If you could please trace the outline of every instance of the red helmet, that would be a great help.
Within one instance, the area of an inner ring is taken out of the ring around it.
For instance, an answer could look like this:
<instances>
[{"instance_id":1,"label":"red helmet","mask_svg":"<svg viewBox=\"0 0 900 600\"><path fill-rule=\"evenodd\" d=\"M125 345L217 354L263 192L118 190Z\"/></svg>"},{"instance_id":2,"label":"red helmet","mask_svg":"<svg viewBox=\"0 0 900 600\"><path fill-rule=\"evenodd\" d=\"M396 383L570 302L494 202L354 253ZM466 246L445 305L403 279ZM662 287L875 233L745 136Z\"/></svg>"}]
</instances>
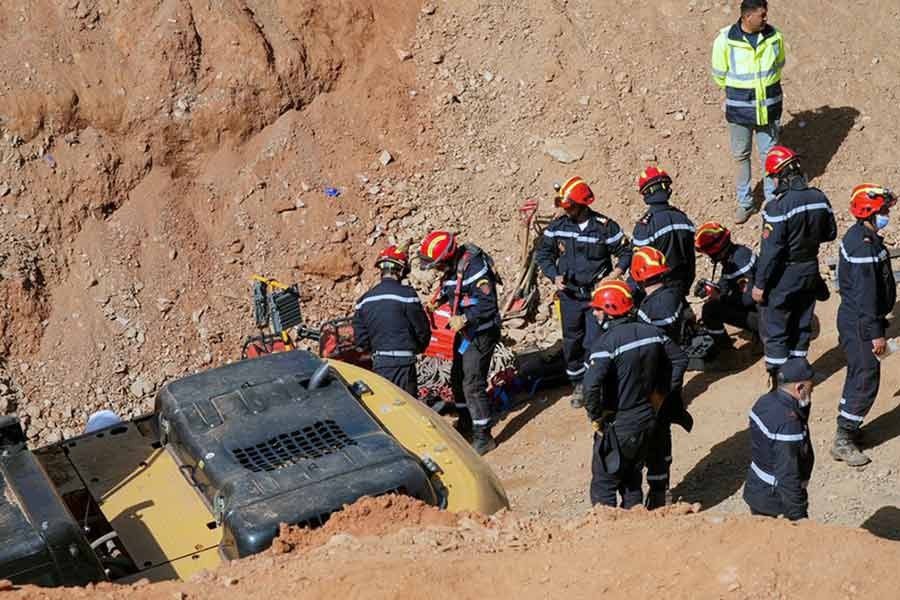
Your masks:
<instances>
[{"instance_id":1,"label":"red helmet","mask_svg":"<svg viewBox=\"0 0 900 600\"><path fill-rule=\"evenodd\" d=\"M788 148L783 146L774 146L768 151L765 161L765 168L767 176L775 176L779 174L790 164L797 162L798 156L795 152Z\"/></svg>"},{"instance_id":2,"label":"red helmet","mask_svg":"<svg viewBox=\"0 0 900 600\"><path fill-rule=\"evenodd\" d=\"M652 186L659 184L665 187L672 185L672 179L665 171L654 166L648 166L640 175L638 179L638 188L640 193L643 194Z\"/></svg>"},{"instance_id":3,"label":"red helmet","mask_svg":"<svg viewBox=\"0 0 900 600\"><path fill-rule=\"evenodd\" d=\"M564 184L557 189L558 195L555 202L556 206L564 208L568 208L575 204L586 206L592 204L594 200L594 195L591 189L581 176L575 176L566 181Z\"/></svg>"},{"instance_id":4,"label":"red helmet","mask_svg":"<svg viewBox=\"0 0 900 600\"><path fill-rule=\"evenodd\" d=\"M422 268L429 269L437 265L445 262L454 255L457 247L455 234L445 231L436 231L427 235L420 246L419 255L422 262Z\"/></svg>"},{"instance_id":5,"label":"red helmet","mask_svg":"<svg viewBox=\"0 0 900 600\"><path fill-rule=\"evenodd\" d=\"M618 280L613 280L602 283L593 294L591 305L593 308L598 309L611 316L615 317L627 314L633 310L634 304L631 290L625 282Z\"/></svg>"},{"instance_id":6,"label":"red helmet","mask_svg":"<svg viewBox=\"0 0 900 600\"><path fill-rule=\"evenodd\" d=\"M633 279L640 284L661 276L669 272L669 268L666 263L666 256L660 251L653 247L648 246L639 248L634 252L630 268L630 272Z\"/></svg>"},{"instance_id":7,"label":"red helmet","mask_svg":"<svg viewBox=\"0 0 900 600\"><path fill-rule=\"evenodd\" d=\"M406 252L401 251L397 246L392 245L381 251L375 262L375 266L383 269L392 267L405 272L409 267L408 257Z\"/></svg>"},{"instance_id":8,"label":"red helmet","mask_svg":"<svg viewBox=\"0 0 900 600\"><path fill-rule=\"evenodd\" d=\"M864 183L855 187L851 193L850 212L859 219L866 219L879 212L886 207L892 207L896 201L896 199L891 191L887 189L877 185L869 183Z\"/></svg>"},{"instance_id":9,"label":"red helmet","mask_svg":"<svg viewBox=\"0 0 900 600\"><path fill-rule=\"evenodd\" d=\"M695 237L695 248L708 256L716 256L721 252L729 245L731 237L730 231L724 226L716 222L707 222L700 226L697 231Z\"/></svg>"}]
</instances>

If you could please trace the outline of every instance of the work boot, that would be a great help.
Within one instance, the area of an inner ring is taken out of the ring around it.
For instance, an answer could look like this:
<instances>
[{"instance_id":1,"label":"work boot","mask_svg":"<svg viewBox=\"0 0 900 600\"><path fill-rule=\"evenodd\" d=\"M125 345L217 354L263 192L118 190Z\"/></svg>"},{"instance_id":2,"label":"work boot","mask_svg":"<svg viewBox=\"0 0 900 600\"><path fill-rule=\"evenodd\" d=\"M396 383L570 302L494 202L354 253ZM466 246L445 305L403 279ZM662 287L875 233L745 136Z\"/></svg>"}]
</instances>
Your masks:
<instances>
[{"instance_id":1,"label":"work boot","mask_svg":"<svg viewBox=\"0 0 900 600\"><path fill-rule=\"evenodd\" d=\"M741 224L746 223L753 215L759 212L759 208L754 205L750 207L744 207L740 206L736 209L735 218L735 224Z\"/></svg>"},{"instance_id":2,"label":"work boot","mask_svg":"<svg viewBox=\"0 0 900 600\"><path fill-rule=\"evenodd\" d=\"M480 455L484 455L497 447L497 444L491 433L490 426L477 426L473 428L472 437L472 448Z\"/></svg>"},{"instance_id":3,"label":"work boot","mask_svg":"<svg viewBox=\"0 0 900 600\"><path fill-rule=\"evenodd\" d=\"M867 465L872 460L858 448L854 439L854 432L838 427L830 453L835 460L843 462L853 467L861 467Z\"/></svg>"},{"instance_id":4,"label":"work boot","mask_svg":"<svg viewBox=\"0 0 900 600\"><path fill-rule=\"evenodd\" d=\"M672 505L672 497L671 492L668 488L663 490L653 489L649 489L645 504L646 510L652 510L666 506Z\"/></svg>"},{"instance_id":5,"label":"work boot","mask_svg":"<svg viewBox=\"0 0 900 600\"><path fill-rule=\"evenodd\" d=\"M458 409L458 419L453 427L467 440L471 440L473 435L473 425L470 412L466 409Z\"/></svg>"},{"instance_id":6,"label":"work boot","mask_svg":"<svg viewBox=\"0 0 900 600\"><path fill-rule=\"evenodd\" d=\"M569 401L572 408L582 408L584 405L583 390L582 383L581 382L574 384L573 391L569 396Z\"/></svg>"}]
</instances>

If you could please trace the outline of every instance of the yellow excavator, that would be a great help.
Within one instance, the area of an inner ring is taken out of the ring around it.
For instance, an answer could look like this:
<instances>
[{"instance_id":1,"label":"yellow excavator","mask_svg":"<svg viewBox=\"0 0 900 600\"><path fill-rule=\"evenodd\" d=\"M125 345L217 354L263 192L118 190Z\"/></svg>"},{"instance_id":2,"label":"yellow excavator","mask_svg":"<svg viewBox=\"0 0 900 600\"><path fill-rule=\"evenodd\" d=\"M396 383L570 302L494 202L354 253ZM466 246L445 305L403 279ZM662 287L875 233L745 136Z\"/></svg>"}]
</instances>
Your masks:
<instances>
[{"instance_id":1,"label":"yellow excavator","mask_svg":"<svg viewBox=\"0 0 900 600\"><path fill-rule=\"evenodd\" d=\"M159 392L153 413L32 451L16 416L0 417L0 538L0 577L16 584L77 585L108 580L123 582L184 578L222 563L268 549L282 523L311 527L322 526L333 512L365 495L404 494L447 510L492 513L509 506L503 487L489 467L441 417L391 383L361 367L301 350L280 349L167 383ZM267 292L268 315L287 327L299 317L299 309L282 297L273 302Z\"/></svg>"}]
</instances>

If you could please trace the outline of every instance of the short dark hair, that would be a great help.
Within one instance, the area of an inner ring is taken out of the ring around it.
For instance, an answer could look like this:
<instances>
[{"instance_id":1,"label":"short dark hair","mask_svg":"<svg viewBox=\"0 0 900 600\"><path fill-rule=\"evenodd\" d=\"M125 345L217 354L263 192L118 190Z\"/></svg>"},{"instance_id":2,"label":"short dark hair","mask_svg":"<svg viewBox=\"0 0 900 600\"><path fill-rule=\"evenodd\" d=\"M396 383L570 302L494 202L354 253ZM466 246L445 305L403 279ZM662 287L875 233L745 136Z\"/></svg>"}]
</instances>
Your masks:
<instances>
[{"instance_id":1,"label":"short dark hair","mask_svg":"<svg viewBox=\"0 0 900 600\"><path fill-rule=\"evenodd\" d=\"M768 9L768 4L767 0L742 0L740 7L741 14L742 16L761 8Z\"/></svg>"}]
</instances>

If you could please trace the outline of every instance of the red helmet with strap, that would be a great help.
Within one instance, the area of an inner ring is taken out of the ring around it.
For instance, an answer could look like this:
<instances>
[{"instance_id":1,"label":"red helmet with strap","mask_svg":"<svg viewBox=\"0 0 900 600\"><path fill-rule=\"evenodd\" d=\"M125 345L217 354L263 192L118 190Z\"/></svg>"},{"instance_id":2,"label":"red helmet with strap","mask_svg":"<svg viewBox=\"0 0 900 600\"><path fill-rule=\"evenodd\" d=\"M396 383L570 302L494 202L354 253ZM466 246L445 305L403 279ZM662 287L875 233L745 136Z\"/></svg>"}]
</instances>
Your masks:
<instances>
[{"instance_id":1,"label":"red helmet with strap","mask_svg":"<svg viewBox=\"0 0 900 600\"><path fill-rule=\"evenodd\" d=\"M645 194L652 186L659 185L666 187L672 185L672 180L667 172L654 166L648 166L640 175L638 179L638 189L641 194Z\"/></svg>"},{"instance_id":2,"label":"red helmet with strap","mask_svg":"<svg viewBox=\"0 0 900 600\"><path fill-rule=\"evenodd\" d=\"M896 199L891 191L881 186L869 183L865 183L859 185L854 188L851 194L850 210L853 215L860 219L866 219L878 213L886 207L890 208L896 203Z\"/></svg>"},{"instance_id":3,"label":"red helmet with strap","mask_svg":"<svg viewBox=\"0 0 900 600\"><path fill-rule=\"evenodd\" d=\"M716 256L721 252L729 245L731 238L731 233L726 227L717 222L710 222L702 224L698 229L695 236L695 248L708 256Z\"/></svg>"},{"instance_id":4,"label":"red helmet with strap","mask_svg":"<svg viewBox=\"0 0 900 600\"><path fill-rule=\"evenodd\" d=\"M630 272L633 279L640 284L669 273L670 269L666 263L666 256L660 251L653 247L648 246L639 248L634 252L630 267Z\"/></svg>"},{"instance_id":5,"label":"red helmet with strap","mask_svg":"<svg viewBox=\"0 0 900 600\"><path fill-rule=\"evenodd\" d=\"M574 204L586 206L592 204L595 198L591 189L582 177L576 176L566 181L563 185L557 188L558 195L555 201L556 205L565 209L570 207Z\"/></svg>"},{"instance_id":6,"label":"red helmet with strap","mask_svg":"<svg viewBox=\"0 0 900 600\"><path fill-rule=\"evenodd\" d=\"M788 166L798 161L799 155L787 147L781 146L773 146L766 155L765 164L765 171L768 176L775 176L781 173Z\"/></svg>"},{"instance_id":7,"label":"red helmet with strap","mask_svg":"<svg viewBox=\"0 0 900 600\"><path fill-rule=\"evenodd\" d=\"M457 247L455 234L445 231L436 231L427 235L420 245L419 256L422 262L422 268L429 269L436 265L444 263L454 255Z\"/></svg>"},{"instance_id":8,"label":"red helmet with strap","mask_svg":"<svg viewBox=\"0 0 900 600\"><path fill-rule=\"evenodd\" d=\"M405 272L409 267L408 254L401 250L397 246L393 245L386 248L380 252L375 262L375 266L383 269L392 267Z\"/></svg>"},{"instance_id":9,"label":"red helmet with strap","mask_svg":"<svg viewBox=\"0 0 900 600\"><path fill-rule=\"evenodd\" d=\"M634 303L631 289L625 282L618 280L613 280L602 283L593 294L591 305L593 308L598 309L611 316L616 317L626 315L634 309Z\"/></svg>"}]
</instances>

